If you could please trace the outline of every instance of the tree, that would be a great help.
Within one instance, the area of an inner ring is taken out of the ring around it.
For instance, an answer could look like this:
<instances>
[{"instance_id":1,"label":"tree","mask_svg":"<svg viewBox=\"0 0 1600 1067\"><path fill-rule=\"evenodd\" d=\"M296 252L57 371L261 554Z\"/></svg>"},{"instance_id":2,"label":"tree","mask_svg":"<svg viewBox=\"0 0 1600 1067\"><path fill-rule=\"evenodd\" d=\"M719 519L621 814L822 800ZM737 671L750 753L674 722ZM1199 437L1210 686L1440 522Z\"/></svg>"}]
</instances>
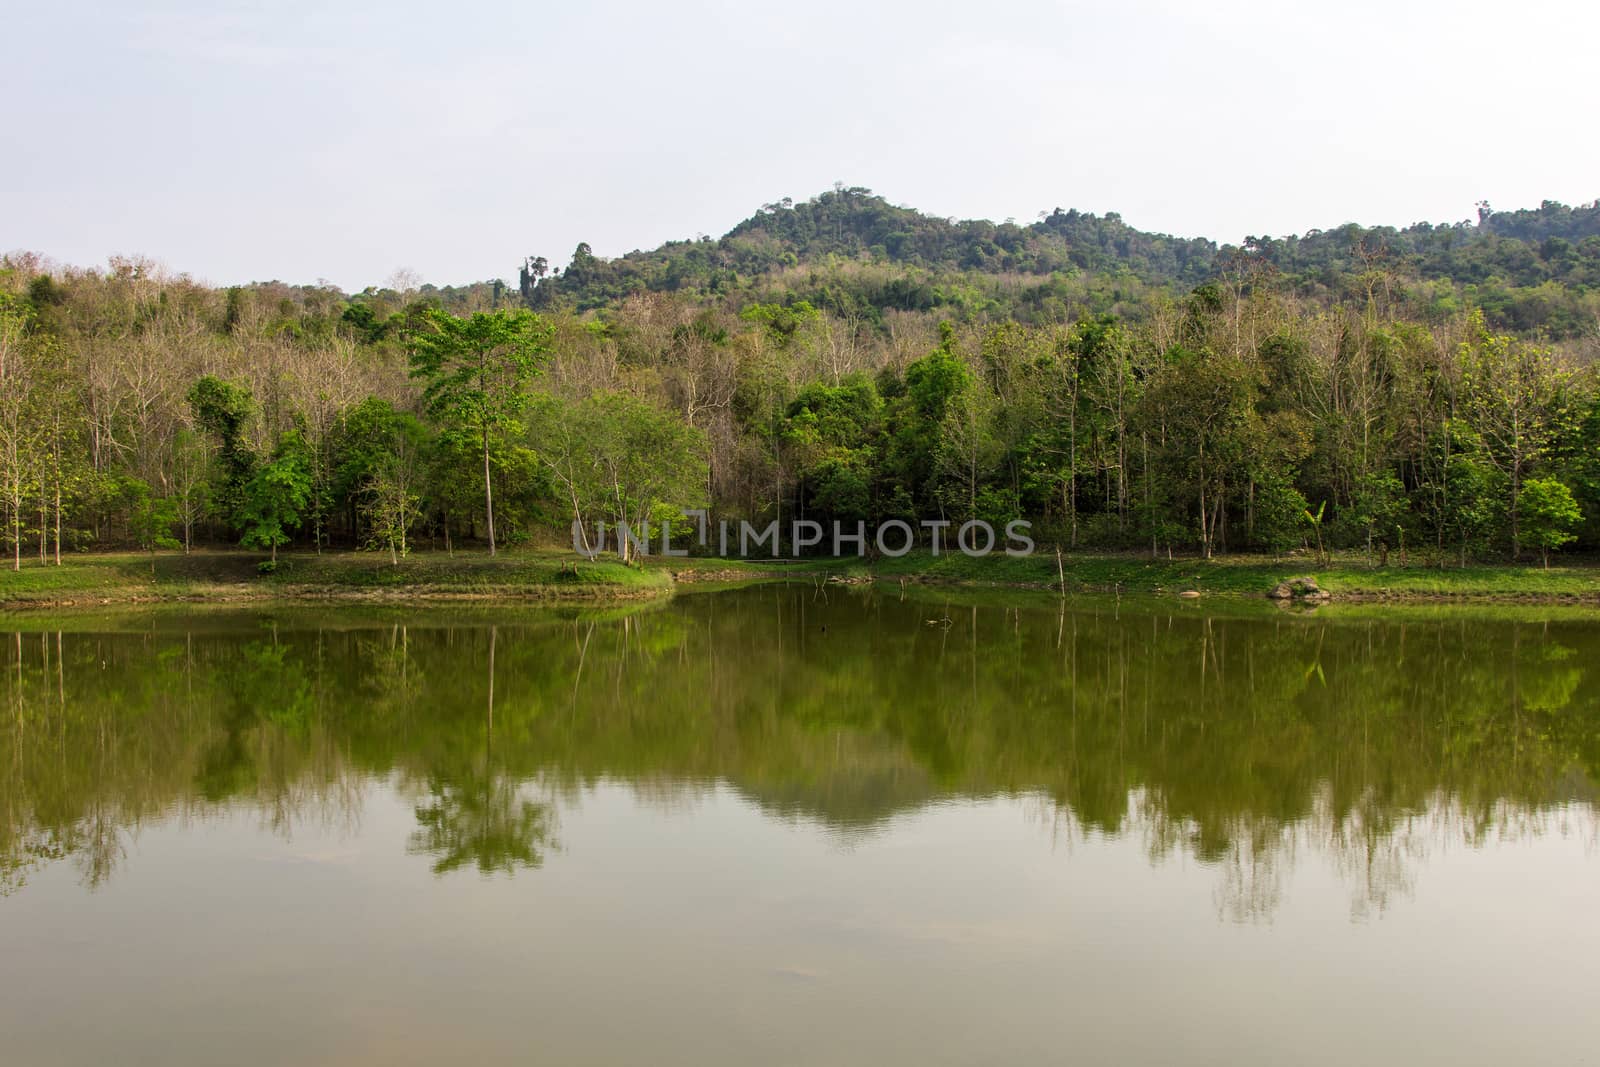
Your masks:
<instances>
[{"instance_id":1,"label":"tree","mask_svg":"<svg viewBox=\"0 0 1600 1067\"><path fill-rule=\"evenodd\" d=\"M186 555L192 550L195 527L207 516L211 503L211 488L208 480L213 456L213 448L205 437L189 429L179 430L174 440L171 481L177 518L183 533L182 544Z\"/></svg>"},{"instance_id":2,"label":"tree","mask_svg":"<svg viewBox=\"0 0 1600 1067\"><path fill-rule=\"evenodd\" d=\"M81 398L69 370L61 360L52 360L53 366L42 382L39 412L42 449L39 488L41 496L41 557L47 532L53 525L54 565L61 566L64 513L68 502L87 481L87 471L81 447L83 424ZM45 521L44 513L47 508L53 513L53 523Z\"/></svg>"},{"instance_id":3,"label":"tree","mask_svg":"<svg viewBox=\"0 0 1600 1067\"><path fill-rule=\"evenodd\" d=\"M256 457L245 436L246 426L254 413L254 404L250 391L242 386L208 375L198 380L188 393L187 398L196 425L216 439L219 444L217 482L210 494L220 514L232 518L244 505L247 487L255 467Z\"/></svg>"},{"instance_id":4,"label":"tree","mask_svg":"<svg viewBox=\"0 0 1600 1067\"><path fill-rule=\"evenodd\" d=\"M1375 542L1381 552L1380 564L1387 566L1392 536L1403 536L1402 522L1408 510L1408 504L1403 483L1390 471L1372 471L1357 478L1349 517L1353 525L1364 531L1367 555L1371 559Z\"/></svg>"},{"instance_id":5,"label":"tree","mask_svg":"<svg viewBox=\"0 0 1600 1067\"><path fill-rule=\"evenodd\" d=\"M938 495L941 506L964 520L976 517L979 489L1001 458L1001 447L994 431L996 400L985 383L969 380L961 390L948 399L939 428L934 457L934 472L940 483Z\"/></svg>"},{"instance_id":6,"label":"tree","mask_svg":"<svg viewBox=\"0 0 1600 1067\"><path fill-rule=\"evenodd\" d=\"M1254 383L1249 367L1229 356L1179 349L1172 352L1150 381L1140 402L1140 417L1154 437L1162 441L1161 460L1180 488L1195 502L1198 520L1195 527L1204 557L1211 558L1223 533L1227 494L1234 476L1245 469L1256 416L1253 405Z\"/></svg>"},{"instance_id":7,"label":"tree","mask_svg":"<svg viewBox=\"0 0 1600 1067\"><path fill-rule=\"evenodd\" d=\"M1051 497L1058 496L1068 527L1069 547L1077 547L1079 516L1077 482L1080 471L1079 456L1080 445L1079 422L1081 379L1080 357L1082 349L1077 336L1057 336L1046 353L1035 360L1029 370L1040 407L1039 425L1024 449L1031 480Z\"/></svg>"},{"instance_id":8,"label":"tree","mask_svg":"<svg viewBox=\"0 0 1600 1067\"><path fill-rule=\"evenodd\" d=\"M931 353L911 363L905 370L903 393L891 414L890 473L910 494L933 506L939 505L935 475L939 441L949 405L971 385L974 375L957 353L955 328L947 322L940 324L940 342Z\"/></svg>"},{"instance_id":9,"label":"tree","mask_svg":"<svg viewBox=\"0 0 1600 1067\"><path fill-rule=\"evenodd\" d=\"M798 475L798 503L812 519L827 516L842 520L864 520L871 516L872 504L871 481L876 452L873 443L879 431L883 403L870 380L861 375L849 375L833 386L819 381L803 389L791 403L780 422L780 435Z\"/></svg>"},{"instance_id":10,"label":"tree","mask_svg":"<svg viewBox=\"0 0 1600 1067\"><path fill-rule=\"evenodd\" d=\"M575 523L586 513L609 513L618 532L618 547L625 561L633 560L633 544L619 533L624 524L635 537L645 534L647 521L660 514L674 514L703 505L706 481L705 436L666 411L623 393L599 393L575 404L547 398L540 401L530 428L537 449L569 497Z\"/></svg>"},{"instance_id":11,"label":"tree","mask_svg":"<svg viewBox=\"0 0 1600 1067\"><path fill-rule=\"evenodd\" d=\"M330 444L332 496L347 510L351 531L359 542L382 546L382 539L374 541L364 524L369 503L369 490L374 480L403 446L409 452L426 453L428 444L426 431L413 416L400 412L388 401L377 397L369 397L341 413ZM429 480L419 460L416 489Z\"/></svg>"},{"instance_id":12,"label":"tree","mask_svg":"<svg viewBox=\"0 0 1600 1067\"><path fill-rule=\"evenodd\" d=\"M1484 548L1502 512L1503 475L1475 449L1456 453L1447 460L1445 470L1445 502L1442 512L1442 521L1445 529L1457 546L1459 566L1466 567L1470 554Z\"/></svg>"},{"instance_id":13,"label":"tree","mask_svg":"<svg viewBox=\"0 0 1600 1067\"><path fill-rule=\"evenodd\" d=\"M240 543L246 547L270 548L272 564L276 564L278 547L291 541L291 532L300 524L309 504L311 492L311 474L308 451L303 438L298 431L290 431L282 437L271 461L260 466L245 487L236 525L244 531Z\"/></svg>"},{"instance_id":14,"label":"tree","mask_svg":"<svg viewBox=\"0 0 1600 1067\"><path fill-rule=\"evenodd\" d=\"M158 549L175 549L181 547L180 542L171 536L172 529L179 521L178 508L173 500L156 495L148 484L136 478L129 477L120 480L119 492L129 516L129 530L139 546L150 554L152 575L155 570L155 554Z\"/></svg>"},{"instance_id":15,"label":"tree","mask_svg":"<svg viewBox=\"0 0 1600 1067\"><path fill-rule=\"evenodd\" d=\"M602 467L597 450L601 428L593 423L583 405L545 394L535 396L527 417L528 435L536 454L558 486L578 533L576 545L584 554L592 554L588 533L587 512L604 507L605 487Z\"/></svg>"},{"instance_id":16,"label":"tree","mask_svg":"<svg viewBox=\"0 0 1600 1067\"><path fill-rule=\"evenodd\" d=\"M422 488L424 480L423 451L426 438L421 426L408 416L396 415L389 435L390 447L374 464L365 482L363 512L368 522L370 546L388 549L394 566L409 553L408 536L410 530L423 514Z\"/></svg>"},{"instance_id":17,"label":"tree","mask_svg":"<svg viewBox=\"0 0 1600 1067\"><path fill-rule=\"evenodd\" d=\"M1576 540L1576 535L1571 531L1582 522L1582 514L1571 492L1566 485L1554 478L1530 479L1523 485L1522 504L1525 531L1529 541L1540 549L1543 565L1548 570L1550 552Z\"/></svg>"},{"instance_id":18,"label":"tree","mask_svg":"<svg viewBox=\"0 0 1600 1067\"><path fill-rule=\"evenodd\" d=\"M1291 484L1282 480L1271 480L1260 483L1256 489L1254 534L1259 544L1276 554L1281 554L1302 542L1301 530L1305 524L1309 506L1303 494Z\"/></svg>"},{"instance_id":19,"label":"tree","mask_svg":"<svg viewBox=\"0 0 1600 1067\"><path fill-rule=\"evenodd\" d=\"M0 294L0 501L4 504L12 548L13 570L20 570L24 507L37 473L38 450L43 436L37 413L38 362L28 336L31 319L27 308Z\"/></svg>"},{"instance_id":20,"label":"tree","mask_svg":"<svg viewBox=\"0 0 1600 1067\"><path fill-rule=\"evenodd\" d=\"M1079 322L1074 330L1071 343L1079 375L1084 378L1084 400L1088 408L1086 424L1096 466L1104 475L1108 511L1114 506L1118 517L1118 530L1124 528L1128 491L1127 461L1128 422L1135 400L1136 383L1126 331L1110 315Z\"/></svg>"},{"instance_id":21,"label":"tree","mask_svg":"<svg viewBox=\"0 0 1600 1067\"><path fill-rule=\"evenodd\" d=\"M1546 350L1508 336L1490 334L1479 311L1471 319L1473 339L1462 348L1463 388L1468 422L1483 439L1483 455L1504 473L1509 491L1508 515L1513 560L1520 555L1522 540L1520 497L1526 473L1546 456L1560 429L1560 422L1567 417L1567 394L1572 375Z\"/></svg>"},{"instance_id":22,"label":"tree","mask_svg":"<svg viewBox=\"0 0 1600 1067\"><path fill-rule=\"evenodd\" d=\"M25 412L25 396L19 388L14 392L0 398L0 499L4 503L7 521L7 528L13 551L13 570L20 570L21 548L23 537L22 521L32 482L29 462L34 444L31 424ZM16 385L13 375L4 385Z\"/></svg>"},{"instance_id":23,"label":"tree","mask_svg":"<svg viewBox=\"0 0 1600 1067\"><path fill-rule=\"evenodd\" d=\"M447 432L474 437L481 447L486 528L490 554L496 551L491 453L492 438L514 425L528 402L526 389L549 350L550 328L538 316L526 311L479 312L463 319L441 311L431 310L424 315L424 328L412 337L411 375L425 382L424 402L431 415L447 423Z\"/></svg>"},{"instance_id":24,"label":"tree","mask_svg":"<svg viewBox=\"0 0 1600 1067\"><path fill-rule=\"evenodd\" d=\"M312 481L312 494L309 515L315 548L321 552L325 538L325 528L331 503L330 492L335 462L333 451L342 414L361 398L357 375L358 355L354 343L337 337L330 345L308 354L317 361L314 372L307 369L293 375L292 399L295 425L303 434L307 445Z\"/></svg>"}]
</instances>

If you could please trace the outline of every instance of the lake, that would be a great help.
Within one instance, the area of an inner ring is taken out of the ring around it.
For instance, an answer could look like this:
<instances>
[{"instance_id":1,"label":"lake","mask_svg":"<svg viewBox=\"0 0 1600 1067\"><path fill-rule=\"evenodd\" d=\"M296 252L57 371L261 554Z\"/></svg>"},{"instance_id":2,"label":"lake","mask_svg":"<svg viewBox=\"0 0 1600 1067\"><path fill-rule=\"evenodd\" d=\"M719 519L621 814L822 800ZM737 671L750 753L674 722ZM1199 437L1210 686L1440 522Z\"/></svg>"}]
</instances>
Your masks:
<instances>
[{"instance_id":1,"label":"lake","mask_svg":"<svg viewBox=\"0 0 1600 1067\"><path fill-rule=\"evenodd\" d=\"M687 594L640 607L219 610L0 619L0 1063L47 1064L437 1064L1580 1063L1600 1057L1592 1005L1600 973L1600 616L1571 609L1325 608L1309 614L1254 604L1076 600L777 583Z\"/></svg>"}]
</instances>

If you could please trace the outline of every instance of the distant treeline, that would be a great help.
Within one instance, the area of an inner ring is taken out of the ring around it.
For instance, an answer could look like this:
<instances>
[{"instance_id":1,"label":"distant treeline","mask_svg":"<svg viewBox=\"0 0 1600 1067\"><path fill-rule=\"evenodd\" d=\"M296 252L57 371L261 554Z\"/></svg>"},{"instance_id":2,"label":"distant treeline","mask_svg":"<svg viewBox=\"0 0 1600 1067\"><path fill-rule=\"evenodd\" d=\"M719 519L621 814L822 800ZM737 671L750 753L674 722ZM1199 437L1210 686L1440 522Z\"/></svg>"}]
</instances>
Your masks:
<instances>
[{"instance_id":1,"label":"distant treeline","mask_svg":"<svg viewBox=\"0 0 1600 1067\"><path fill-rule=\"evenodd\" d=\"M1374 557L1446 563L1600 546L1600 401L1595 372L1600 246L1596 209L1551 205L1455 227L1334 231L1231 249L1139 233L1117 219L1058 212L1026 227L929 219L857 190L838 190L801 205L774 204L727 236L602 262L583 248L563 272L530 260L519 289L498 283L443 289L401 283L351 296L327 287L205 287L136 259L85 272L18 255L0 262L0 512L15 563L78 549L241 542L262 548L366 545L401 555L414 543L516 542L581 520L636 523L690 507L749 521L1025 518L1062 545L1203 553L1360 547Z\"/></svg>"},{"instance_id":2,"label":"distant treeline","mask_svg":"<svg viewBox=\"0 0 1600 1067\"><path fill-rule=\"evenodd\" d=\"M949 220L894 206L864 189L839 187L804 203L772 203L721 238L677 242L603 261L581 244L564 271L533 255L522 267L521 288L530 308L602 309L638 292L671 292L732 304L802 300L830 313L882 325L891 312L932 312L966 323L1002 318L1036 325L1068 321L1086 312L1142 320L1158 300L1215 280L1262 287L1325 304L1363 299L1374 285L1409 318L1439 326L1469 307L1482 308L1492 329L1567 339L1594 336L1600 309L1600 202L1572 208L1549 200L1537 209L1496 213L1482 203L1475 223L1364 228L1353 223L1296 237L1250 237L1237 247L1140 231L1113 212L1102 216L1058 209L1030 223Z\"/></svg>"}]
</instances>

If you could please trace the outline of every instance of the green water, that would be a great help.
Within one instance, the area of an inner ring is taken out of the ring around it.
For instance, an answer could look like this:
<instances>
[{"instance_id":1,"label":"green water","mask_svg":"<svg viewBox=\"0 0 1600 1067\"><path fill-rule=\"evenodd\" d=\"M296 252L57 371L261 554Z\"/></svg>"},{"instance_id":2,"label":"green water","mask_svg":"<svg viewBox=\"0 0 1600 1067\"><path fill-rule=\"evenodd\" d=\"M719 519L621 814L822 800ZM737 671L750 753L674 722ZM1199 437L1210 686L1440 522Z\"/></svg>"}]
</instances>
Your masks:
<instances>
[{"instance_id":1,"label":"green water","mask_svg":"<svg viewBox=\"0 0 1600 1067\"><path fill-rule=\"evenodd\" d=\"M1184 604L992 602L792 585L689 595L637 610L200 613L0 622L0 1063L39 1064L1569 1063L1600 1058L1592 1004L1600 973L1600 620L1577 612L1290 612Z\"/></svg>"}]
</instances>

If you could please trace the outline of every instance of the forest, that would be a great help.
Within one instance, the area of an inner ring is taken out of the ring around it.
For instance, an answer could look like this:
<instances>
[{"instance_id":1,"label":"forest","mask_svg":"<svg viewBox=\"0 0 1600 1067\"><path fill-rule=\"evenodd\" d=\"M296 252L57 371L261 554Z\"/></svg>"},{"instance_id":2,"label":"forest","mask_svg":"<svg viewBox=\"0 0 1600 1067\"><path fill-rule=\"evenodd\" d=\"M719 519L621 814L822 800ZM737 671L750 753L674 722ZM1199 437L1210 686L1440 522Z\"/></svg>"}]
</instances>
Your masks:
<instances>
[{"instance_id":1,"label":"forest","mask_svg":"<svg viewBox=\"0 0 1600 1067\"><path fill-rule=\"evenodd\" d=\"M698 238L606 260L580 244L565 269L529 255L514 283L424 286L405 274L359 293L273 282L214 288L138 257L81 270L26 252L0 258L0 513L11 566L58 564L66 552L242 545L276 558L280 549L373 548L398 564L411 549L565 542L569 523L659 521L695 508L746 521L1031 520L1036 538L1070 548L1171 555L1359 551L1376 563L1452 566L1600 548L1600 206L1554 204L1443 226L1335 229L1228 246L1137 231L1117 217L1056 210L1027 225L941 219L892 205L863 189L838 187L808 201L771 203L720 239Z\"/></svg>"}]
</instances>

